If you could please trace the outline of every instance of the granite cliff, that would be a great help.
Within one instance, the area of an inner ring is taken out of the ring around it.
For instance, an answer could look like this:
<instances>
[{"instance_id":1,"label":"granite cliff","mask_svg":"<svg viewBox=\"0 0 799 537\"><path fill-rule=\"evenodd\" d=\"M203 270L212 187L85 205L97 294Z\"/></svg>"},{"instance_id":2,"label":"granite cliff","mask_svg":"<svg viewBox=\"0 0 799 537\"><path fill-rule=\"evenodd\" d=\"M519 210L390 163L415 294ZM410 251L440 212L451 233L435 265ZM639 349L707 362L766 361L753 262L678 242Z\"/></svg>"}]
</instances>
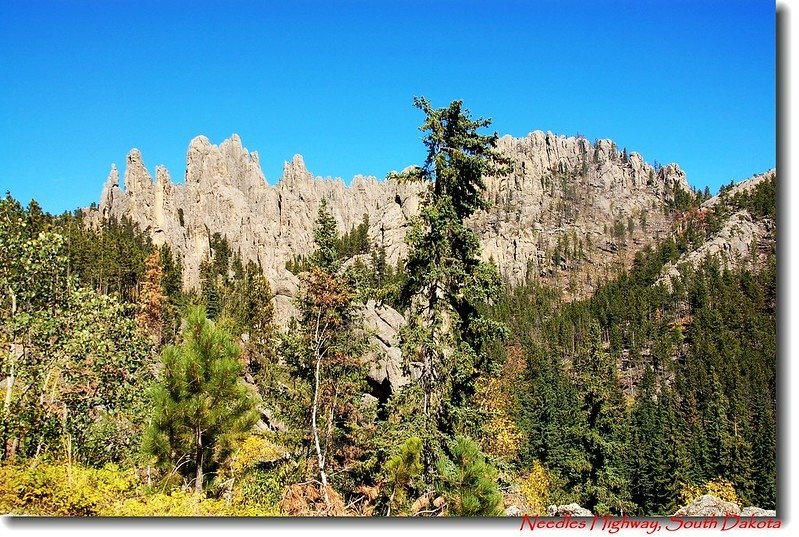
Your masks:
<instances>
[{"instance_id":1,"label":"granite cliff","mask_svg":"<svg viewBox=\"0 0 799 537\"><path fill-rule=\"evenodd\" d=\"M292 312L291 298L297 290L298 279L285 268L286 261L313 250L312 228L321 200L325 197L342 233L359 224L366 213L370 221L370 242L385 247L388 261L393 264L405 254L404 236L410 220L418 211L423 187L356 175L348 186L339 179L313 177L299 154L284 164L283 174L276 186L269 186L260 167L258 153L245 150L237 134L217 146L202 135L191 140L187 154L184 184L173 183L166 168L156 167L154 181L137 149L129 152L121 185L118 170L113 166L96 209L88 211L88 221L97 224L102 218L127 216L148 232L156 244L168 243L184 265L184 286L191 287L198 285L200 264L209 254L210 236L218 231L246 260L259 261L273 286L278 320L285 321ZM597 276L629 263L635 251L666 233L671 225L662 208L673 200L676 189L690 190L683 172L674 164L655 169L635 153L620 152L610 140L600 140L592 144L586 139L534 132L523 138L502 137L497 145L512 161L512 172L504 177L487 179L492 208L473 217L471 224L480 236L485 258L493 259L506 279L515 284L532 274L562 284L567 293L582 295L594 289Z\"/></svg>"}]
</instances>

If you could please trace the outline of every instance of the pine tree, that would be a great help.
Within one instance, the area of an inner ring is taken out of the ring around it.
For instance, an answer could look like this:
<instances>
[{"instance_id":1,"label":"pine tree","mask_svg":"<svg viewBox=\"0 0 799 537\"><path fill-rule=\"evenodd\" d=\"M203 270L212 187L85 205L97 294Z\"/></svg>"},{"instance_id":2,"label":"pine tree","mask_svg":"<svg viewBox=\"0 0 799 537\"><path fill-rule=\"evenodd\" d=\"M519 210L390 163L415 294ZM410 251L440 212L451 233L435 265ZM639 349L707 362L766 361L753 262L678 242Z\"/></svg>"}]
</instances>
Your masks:
<instances>
[{"instance_id":1,"label":"pine tree","mask_svg":"<svg viewBox=\"0 0 799 537\"><path fill-rule=\"evenodd\" d=\"M215 271L214 264L207 260L200 265L201 295L208 320L215 320L222 311L223 305L220 290L217 281L217 274Z\"/></svg>"},{"instance_id":2,"label":"pine tree","mask_svg":"<svg viewBox=\"0 0 799 537\"><path fill-rule=\"evenodd\" d=\"M240 350L227 334L207 319L204 310L195 308L189 313L181 347L167 346L163 351L160 379L153 392L154 413L144 443L145 451L156 458L159 466L166 471L173 471L189 479L193 474L195 492L199 494L203 489L205 475L219 467L229 456L236 442L249 432L258 418L253 399L240 378L242 371L239 361Z\"/></svg>"},{"instance_id":3,"label":"pine tree","mask_svg":"<svg viewBox=\"0 0 799 537\"><path fill-rule=\"evenodd\" d=\"M422 446L421 438L411 436L401 447L398 453L385 464L386 480L391 492L388 501L388 508L386 516L390 516L393 505L404 506L406 499L406 491L411 485L412 480L420 474L422 470L421 454Z\"/></svg>"},{"instance_id":4,"label":"pine tree","mask_svg":"<svg viewBox=\"0 0 799 537\"><path fill-rule=\"evenodd\" d=\"M480 452L476 443L467 437L457 436L451 450L451 458L442 457L438 463L438 470L441 477L443 489L448 502L448 514L452 516L497 516L500 512L502 497L497 488L497 470L486 462L484 455Z\"/></svg>"},{"instance_id":5,"label":"pine tree","mask_svg":"<svg viewBox=\"0 0 799 537\"><path fill-rule=\"evenodd\" d=\"M335 220L328 210L327 200L323 199L320 205L314 231L314 237L316 249L312 255L310 261L311 265L315 266L328 273L332 274L336 272L340 266L340 260L338 254L339 237Z\"/></svg>"},{"instance_id":6,"label":"pine tree","mask_svg":"<svg viewBox=\"0 0 799 537\"><path fill-rule=\"evenodd\" d=\"M181 262L173 256L171 249L168 244L164 243L160 248L160 257L163 270L163 276L161 280L162 288L163 292L166 296L166 303L164 307L164 328L163 341L167 343L173 342L179 331L181 312L184 303L183 284L183 275Z\"/></svg>"},{"instance_id":7,"label":"pine tree","mask_svg":"<svg viewBox=\"0 0 799 537\"><path fill-rule=\"evenodd\" d=\"M590 467L584 480L584 505L594 512L601 514L630 512L633 508L629 498L629 478L627 474L628 441L627 418L623 395L618 380L618 372L616 362L603 347L599 325L593 320L589 328L590 338L590 347L576 358L577 384L582 396L582 407L586 415L587 429L583 440Z\"/></svg>"},{"instance_id":8,"label":"pine tree","mask_svg":"<svg viewBox=\"0 0 799 537\"><path fill-rule=\"evenodd\" d=\"M662 386L659 401L659 411L663 434L662 433L663 442L661 454L663 459L663 471L660 477L657 500L658 510L654 512L666 514L675 512L681 505L680 492L685 483L690 481L688 477L691 466L686 447L686 440L688 436L687 427L680 413L675 391L670 387Z\"/></svg>"},{"instance_id":9,"label":"pine tree","mask_svg":"<svg viewBox=\"0 0 799 537\"><path fill-rule=\"evenodd\" d=\"M274 341L276 333L274 322L274 307L272 303L272 293L270 284L259 267L251 261L247 265L245 272L245 277L240 288L243 305L239 322L245 327L249 336L248 345L251 370L259 370L267 366L273 358L274 350Z\"/></svg>"}]
</instances>

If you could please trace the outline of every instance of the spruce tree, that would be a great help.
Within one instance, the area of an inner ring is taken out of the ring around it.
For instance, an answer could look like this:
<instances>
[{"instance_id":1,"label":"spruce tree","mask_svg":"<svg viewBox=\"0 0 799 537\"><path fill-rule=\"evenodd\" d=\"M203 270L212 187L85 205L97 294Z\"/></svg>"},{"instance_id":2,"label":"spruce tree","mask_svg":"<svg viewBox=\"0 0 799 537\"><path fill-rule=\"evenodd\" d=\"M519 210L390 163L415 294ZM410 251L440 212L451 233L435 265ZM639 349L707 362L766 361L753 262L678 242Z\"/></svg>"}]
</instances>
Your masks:
<instances>
[{"instance_id":1,"label":"spruce tree","mask_svg":"<svg viewBox=\"0 0 799 537\"><path fill-rule=\"evenodd\" d=\"M310 260L310 264L317 267L326 272L331 274L336 272L340 266L340 262L338 253L339 239L336 222L328 209L327 199L323 199L318 210L318 215L313 233L316 249L312 255Z\"/></svg>"},{"instance_id":2,"label":"spruce tree","mask_svg":"<svg viewBox=\"0 0 799 537\"><path fill-rule=\"evenodd\" d=\"M616 361L604 348L598 323L592 321L590 327L590 349L581 352L575 360L578 387L581 393L583 411L586 415L587 427L583 441L590 467L584 479L584 490L583 495L586 508L600 514L631 512L633 506L629 499L629 480L627 462L629 446L628 440L627 417L623 396L619 382Z\"/></svg>"},{"instance_id":3,"label":"spruce tree","mask_svg":"<svg viewBox=\"0 0 799 537\"><path fill-rule=\"evenodd\" d=\"M409 248L406 265L407 279L402 291L408 322L401 335L401 346L408 366L418 370L418 384L405 392L405 396L416 400L421 422L426 474L432 473L434 462L446 436L451 436L462 424L474 421L467 411L477 373L490 367L485 344L502 333L504 327L486 317L481 309L488 300L499 293L501 282L495 266L480 260L480 246L476 234L466 226L466 219L489 204L484 198L485 175L503 173L505 161L495 149L498 136L478 134L478 129L488 126L491 121L483 119L472 120L460 101L454 101L446 108L434 109L425 98L415 98L415 105L425 113L426 119L419 129L427 133L424 139L427 155L424 165L388 177L395 180L420 182L427 185L420 212L406 238Z\"/></svg>"},{"instance_id":4,"label":"spruce tree","mask_svg":"<svg viewBox=\"0 0 799 537\"><path fill-rule=\"evenodd\" d=\"M273 359L276 330L274 324L274 307L272 303L272 293L270 284L259 267L251 261L246 266L244 279L240 286L239 292L243 295L239 323L246 329L249 336L247 348L249 356L250 370L256 372L267 366Z\"/></svg>"}]
</instances>

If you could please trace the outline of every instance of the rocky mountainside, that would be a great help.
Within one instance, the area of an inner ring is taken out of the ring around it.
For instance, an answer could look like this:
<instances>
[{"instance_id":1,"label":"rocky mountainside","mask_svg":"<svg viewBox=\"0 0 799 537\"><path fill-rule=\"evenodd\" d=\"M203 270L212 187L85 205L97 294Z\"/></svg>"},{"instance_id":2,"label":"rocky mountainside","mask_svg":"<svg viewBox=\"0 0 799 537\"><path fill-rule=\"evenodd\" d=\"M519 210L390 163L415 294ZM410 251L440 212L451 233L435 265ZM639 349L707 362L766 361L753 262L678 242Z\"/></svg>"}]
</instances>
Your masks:
<instances>
[{"instance_id":1,"label":"rocky mountainside","mask_svg":"<svg viewBox=\"0 0 799 537\"><path fill-rule=\"evenodd\" d=\"M89 222L96 225L102 218L127 216L148 232L156 244L168 243L184 265L184 286L197 286L201 262L209 256L211 235L221 233L245 260L259 261L274 288L277 320L285 321L292 312L291 298L297 290L298 279L284 267L296 255L307 255L313 248L312 230L321 199L326 199L342 233L369 217L371 244L385 247L389 263L395 263L405 255L404 237L410 220L417 214L424 187L356 175L348 187L342 180L314 177L299 154L286 164L278 184L270 187L261 171L258 153L245 150L237 134L217 146L201 135L191 141L187 154L184 185L173 183L167 170L159 165L154 182L138 149L128 154L122 186L117 168L112 167L97 207L86 211ZM657 169L644 162L639 154L620 151L609 139L591 143L584 138L564 137L537 131L524 138L502 137L498 148L512 161L512 172L506 176L487 180L492 208L475 216L471 223L481 238L484 257L493 259L508 282L517 283L532 275L560 284L566 294L580 296L590 292L597 283L597 275L608 274L630 263L635 252L664 235L672 224L663 208L673 202L677 189L691 192L683 172L674 164Z\"/></svg>"},{"instance_id":2,"label":"rocky mountainside","mask_svg":"<svg viewBox=\"0 0 799 537\"><path fill-rule=\"evenodd\" d=\"M679 275L679 265L686 264L696 267L706 258L713 257L718 259L722 267L731 269L740 266L754 268L762 265L776 240L776 222L770 218L755 218L746 208L733 211L725 220L720 230L714 233L711 238L697 248L686 252L676 261L665 266L659 282L670 283L671 279ZM718 206L725 204L730 207L729 200L739 195L753 192L758 185L766 181L776 179L776 169L762 174L758 174L731 187L721 195L713 197L705 201L694 215L686 215L694 218L703 219Z\"/></svg>"}]
</instances>

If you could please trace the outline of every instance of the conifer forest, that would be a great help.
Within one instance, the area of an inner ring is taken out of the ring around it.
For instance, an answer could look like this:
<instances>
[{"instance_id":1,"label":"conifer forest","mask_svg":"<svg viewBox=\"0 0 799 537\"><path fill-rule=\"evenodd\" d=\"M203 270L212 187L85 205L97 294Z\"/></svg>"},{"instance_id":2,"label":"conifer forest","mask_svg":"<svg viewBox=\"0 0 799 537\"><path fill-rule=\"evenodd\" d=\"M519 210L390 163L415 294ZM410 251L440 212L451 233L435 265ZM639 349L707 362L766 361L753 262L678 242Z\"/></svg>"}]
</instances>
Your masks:
<instances>
[{"instance_id":1,"label":"conifer forest","mask_svg":"<svg viewBox=\"0 0 799 537\"><path fill-rule=\"evenodd\" d=\"M419 205L403 230L401 256L377 240L380 224L365 214L358 225L345 227L332 197L315 204L310 249L294 250L283 271L297 284L287 318L279 318L273 273L261 262L273 254L245 255L238 241L207 225L197 282L188 281L183 252L140 221L91 208L55 215L5 194L0 210L0 512L19 515L76 516L263 516L496 517L517 513L546 516L549 508L575 503L596 515L670 516L706 493L741 506L777 507L777 176L774 171L715 193L664 185L662 205L599 223L597 233L582 233L569 223L592 209L580 185L610 158L622 170L644 165L625 149L602 153L586 140L583 164L535 179L542 196L559 196L557 241L542 244L539 258L513 253L515 261L536 268L510 279L486 250L477 225L491 207L513 215L512 200L488 195L488 182L518 178L519 164L500 147L489 120L473 116L459 100L439 109L423 98L416 99L421 125L420 163L380 179L419 192ZM376 382L369 370L389 360L364 317L368 307L389 309L402 319L392 350L399 382ZM730 254L724 240L735 229L755 229L740 255ZM663 175L658 164L644 180L655 186ZM595 261L600 255L617 260L613 266Z\"/></svg>"}]
</instances>

